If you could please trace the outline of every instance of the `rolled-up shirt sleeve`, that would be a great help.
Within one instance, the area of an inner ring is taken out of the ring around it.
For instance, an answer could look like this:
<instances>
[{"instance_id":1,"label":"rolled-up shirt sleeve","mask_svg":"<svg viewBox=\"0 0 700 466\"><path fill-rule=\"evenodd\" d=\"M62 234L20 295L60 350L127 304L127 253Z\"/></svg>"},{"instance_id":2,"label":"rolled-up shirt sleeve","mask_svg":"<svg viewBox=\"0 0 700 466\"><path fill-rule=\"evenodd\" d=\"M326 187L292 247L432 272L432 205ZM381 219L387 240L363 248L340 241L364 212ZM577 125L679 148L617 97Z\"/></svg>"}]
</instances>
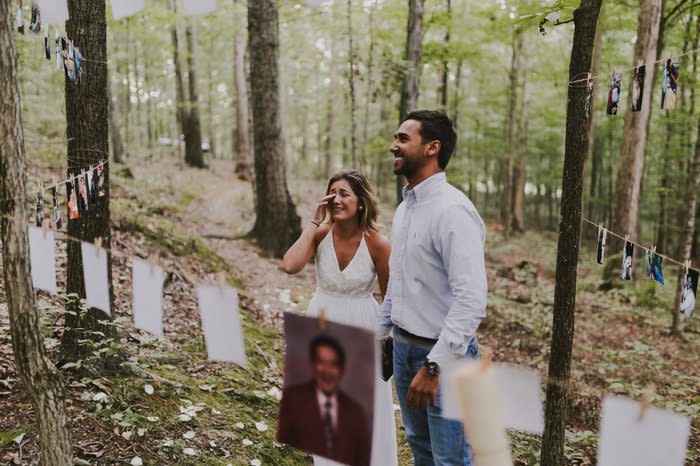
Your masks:
<instances>
[{"instance_id":1,"label":"rolled-up shirt sleeve","mask_svg":"<svg viewBox=\"0 0 700 466\"><path fill-rule=\"evenodd\" d=\"M437 342L427 357L442 367L452 361L464 358L470 341L475 335L480 322L486 316L487 286L484 253L484 241L485 233L483 223L476 212L463 205L454 205L445 210L436 225L435 234L437 238L435 246L443 260L450 288L454 298L446 317Z\"/></svg>"},{"instance_id":2,"label":"rolled-up shirt sleeve","mask_svg":"<svg viewBox=\"0 0 700 466\"><path fill-rule=\"evenodd\" d=\"M393 324L391 320L392 302L392 293L393 289L392 284L391 272L390 272L386 291L384 299L379 308L377 316L377 339L382 340L388 336Z\"/></svg>"}]
</instances>

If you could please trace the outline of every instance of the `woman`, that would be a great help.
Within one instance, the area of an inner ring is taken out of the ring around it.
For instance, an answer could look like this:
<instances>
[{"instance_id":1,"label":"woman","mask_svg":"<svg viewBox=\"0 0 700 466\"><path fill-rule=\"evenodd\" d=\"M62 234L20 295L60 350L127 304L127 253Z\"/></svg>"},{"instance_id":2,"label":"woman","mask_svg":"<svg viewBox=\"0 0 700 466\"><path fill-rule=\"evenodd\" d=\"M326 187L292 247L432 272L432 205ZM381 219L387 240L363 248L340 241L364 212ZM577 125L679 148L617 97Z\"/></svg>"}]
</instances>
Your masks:
<instances>
[{"instance_id":1,"label":"woman","mask_svg":"<svg viewBox=\"0 0 700 466\"><path fill-rule=\"evenodd\" d=\"M385 294L388 281L390 246L389 240L380 233L377 218L379 213L378 202L367 179L360 171L350 169L341 172L330 178L325 196L320 199L313 218L304 229L299 239L292 245L283 258L284 270L290 274L295 274L302 270L314 254L317 274L317 288L309 305L307 315L317 316L321 308L325 310L327 319L340 323L375 330L378 304L371 294L374 280L378 278L382 299ZM375 386L374 421L371 460L372 466L388 466L397 465L397 447L391 386L377 375ZM315 465L326 464L327 460L315 458Z\"/></svg>"}]
</instances>

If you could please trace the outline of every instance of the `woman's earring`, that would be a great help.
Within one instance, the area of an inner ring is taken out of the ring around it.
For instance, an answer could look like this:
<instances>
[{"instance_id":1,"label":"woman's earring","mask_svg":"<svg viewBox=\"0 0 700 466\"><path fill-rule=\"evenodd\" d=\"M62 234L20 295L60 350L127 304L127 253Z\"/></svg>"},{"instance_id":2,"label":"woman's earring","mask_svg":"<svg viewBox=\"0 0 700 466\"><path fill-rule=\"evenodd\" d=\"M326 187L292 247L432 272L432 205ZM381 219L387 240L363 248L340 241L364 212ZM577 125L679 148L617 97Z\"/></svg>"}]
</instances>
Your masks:
<instances>
[{"instance_id":1,"label":"woman's earring","mask_svg":"<svg viewBox=\"0 0 700 466\"><path fill-rule=\"evenodd\" d=\"M359 206L359 210L362 210L363 208L363 206Z\"/></svg>"}]
</instances>

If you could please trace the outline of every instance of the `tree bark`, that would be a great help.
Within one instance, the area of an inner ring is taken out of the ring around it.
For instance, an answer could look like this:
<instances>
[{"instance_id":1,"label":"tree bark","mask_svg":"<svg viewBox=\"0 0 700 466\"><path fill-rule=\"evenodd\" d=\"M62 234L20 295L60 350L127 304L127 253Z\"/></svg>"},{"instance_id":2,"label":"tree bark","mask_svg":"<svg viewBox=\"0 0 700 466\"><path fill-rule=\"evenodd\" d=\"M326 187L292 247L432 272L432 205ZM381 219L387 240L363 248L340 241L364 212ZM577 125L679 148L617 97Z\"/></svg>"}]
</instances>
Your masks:
<instances>
[{"instance_id":1,"label":"tree bark","mask_svg":"<svg viewBox=\"0 0 700 466\"><path fill-rule=\"evenodd\" d=\"M68 177L74 177L107 160L109 154L108 133L109 124L107 67L105 2L96 2L92 0L70 0L69 5L70 20L66 22L66 33L81 50L82 55L89 58L84 64L84 70L79 83L65 79L65 100L68 146ZM65 318L65 331L62 343L62 351L67 359L77 359L93 351L86 345L77 343L80 339L97 340L115 335L114 326L104 323L112 319L101 310L93 308L84 313L76 302L70 302L67 306L68 312ZM103 171L105 196L95 197L95 201L89 204L89 210L80 213L79 219L67 220L67 232L70 237L89 242L101 237L103 246L107 249L110 303L113 303L111 256L109 250L111 242L109 192L109 180L110 164L103 164ZM67 280L66 291L68 295L74 293L84 299L85 294L81 247L78 241L67 241ZM100 331L104 337L92 331Z\"/></svg>"},{"instance_id":2,"label":"tree bark","mask_svg":"<svg viewBox=\"0 0 700 466\"><path fill-rule=\"evenodd\" d=\"M350 105L351 115L351 129L350 133L352 161L353 167L357 169L361 169L359 164L358 155L356 131L357 124L356 109L355 80L355 63L353 43L352 18L352 0L347 0L347 13L348 35L349 74Z\"/></svg>"},{"instance_id":3,"label":"tree bark","mask_svg":"<svg viewBox=\"0 0 700 466\"><path fill-rule=\"evenodd\" d=\"M40 324L40 317L31 276L27 227L25 221L27 217L26 166L17 64L18 53L13 36L12 11L15 3L8 0L0 0L0 93L3 97L3 111L0 115L0 227L0 238L2 242L2 264L14 359L23 387L31 402L38 429L41 455L39 464L56 465L72 465L72 452L63 382L61 375L46 354Z\"/></svg>"},{"instance_id":4,"label":"tree bark","mask_svg":"<svg viewBox=\"0 0 700 466\"><path fill-rule=\"evenodd\" d=\"M449 62L446 58L442 63L442 68L440 72L439 81L440 85L438 89L438 99L440 107L443 111L447 112L448 104L448 82ZM451 23L452 19L451 12L451 0L446 0L446 11L448 24L447 24L444 40L445 47L449 49Z\"/></svg>"},{"instance_id":5,"label":"tree bark","mask_svg":"<svg viewBox=\"0 0 700 466\"><path fill-rule=\"evenodd\" d=\"M513 161L516 155L517 150L516 145L516 124L517 102L517 94L520 72L520 59L523 43L522 30L516 29L513 36L512 55L511 67L509 76L510 84L510 97L509 110L505 128L506 152L501 162L501 181L500 214L503 227L504 236L508 238L511 231L512 220L511 216L512 210L511 206L513 189Z\"/></svg>"},{"instance_id":6,"label":"tree bark","mask_svg":"<svg viewBox=\"0 0 700 466\"><path fill-rule=\"evenodd\" d=\"M256 85L252 87L252 96L256 193L256 221L251 233L263 250L277 257L281 257L290 245L297 239L301 232L300 219L287 188L282 132L279 109L280 102L278 61L279 57L279 32L277 0L260 0L248 3L248 48L250 56L250 77L256 76Z\"/></svg>"},{"instance_id":7,"label":"tree bark","mask_svg":"<svg viewBox=\"0 0 700 466\"><path fill-rule=\"evenodd\" d=\"M236 14L236 34L234 46L234 61L235 91L236 95L235 112L236 126L233 141L234 141L235 173L240 180L253 181L250 140L249 109L249 102L246 75L244 26L239 18L239 14ZM236 11L240 10L242 0L235 0Z\"/></svg>"},{"instance_id":8,"label":"tree bark","mask_svg":"<svg viewBox=\"0 0 700 466\"><path fill-rule=\"evenodd\" d=\"M524 213L525 190L526 174L526 163L528 132L528 102L526 78L524 74L519 119L519 137L517 149L518 159L514 179L513 205L512 216L513 221L512 226L513 231L521 232L525 231Z\"/></svg>"},{"instance_id":9,"label":"tree bark","mask_svg":"<svg viewBox=\"0 0 700 466\"><path fill-rule=\"evenodd\" d=\"M370 103L372 102L373 80L374 50L376 46L376 37L374 23L374 15L378 5L378 0L375 0L373 5L370 10L369 17L369 43L367 62L367 86L363 126L361 150L361 155L363 163L367 164L368 160L367 156L368 132L370 117ZM369 167L373 166L370 162Z\"/></svg>"},{"instance_id":10,"label":"tree bark","mask_svg":"<svg viewBox=\"0 0 700 466\"><path fill-rule=\"evenodd\" d=\"M185 162L190 166L200 168L206 168L204 160L202 148L202 140L201 123L199 107L199 88L197 64L196 37L196 31L194 19L190 17L190 22L186 28L187 48L187 59L189 79L189 107L187 115L184 133L185 141Z\"/></svg>"},{"instance_id":11,"label":"tree bark","mask_svg":"<svg viewBox=\"0 0 700 466\"><path fill-rule=\"evenodd\" d=\"M171 39L173 47L173 57L175 77L176 95L176 113L178 126L179 130L177 135L178 147L181 147L181 139L185 132L186 123L188 119L188 106L187 106L182 68L180 57L179 42L179 35L176 21L173 21L171 28ZM177 13L177 1L171 0L171 8L174 13Z\"/></svg>"},{"instance_id":12,"label":"tree bark","mask_svg":"<svg viewBox=\"0 0 700 466\"><path fill-rule=\"evenodd\" d=\"M409 112L416 109L419 93L419 86L421 73L422 55L422 39L424 8L424 0L409 0L409 9L407 27L407 35L405 53L405 64L399 109L399 122ZM402 191L403 187L406 182L404 176L396 176L396 204L398 205L402 200Z\"/></svg>"},{"instance_id":13,"label":"tree bark","mask_svg":"<svg viewBox=\"0 0 700 466\"><path fill-rule=\"evenodd\" d=\"M584 174L589 142L588 135L588 126L592 123L585 113L586 86L569 85L568 91L565 148L556 271L551 350L549 365L545 414L545 426L540 460L542 466L558 466L566 464L564 453L571 359L574 331L577 271L579 249L583 185L580 181ZM574 32L569 73L569 82L574 80L590 71L597 22L602 0L583 0L574 13Z\"/></svg>"},{"instance_id":14,"label":"tree bark","mask_svg":"<svg viewBox=\"0 0 700 466\"><path fill-rule=\"evenodd\" d=\"M612 230L621 234L629 234L633 241L637 236L640 192L648 127L651 112L653 72L652 64L656 60L661 14L661 0L641 0L634 56L634 65L639 62L647 63L646 76L643 93L642 109L638 112L631 112L631 104L633 96L633 86L630 84L624 118L624 136L615 187L612 216Z\"/></svg>"}]
</instances>

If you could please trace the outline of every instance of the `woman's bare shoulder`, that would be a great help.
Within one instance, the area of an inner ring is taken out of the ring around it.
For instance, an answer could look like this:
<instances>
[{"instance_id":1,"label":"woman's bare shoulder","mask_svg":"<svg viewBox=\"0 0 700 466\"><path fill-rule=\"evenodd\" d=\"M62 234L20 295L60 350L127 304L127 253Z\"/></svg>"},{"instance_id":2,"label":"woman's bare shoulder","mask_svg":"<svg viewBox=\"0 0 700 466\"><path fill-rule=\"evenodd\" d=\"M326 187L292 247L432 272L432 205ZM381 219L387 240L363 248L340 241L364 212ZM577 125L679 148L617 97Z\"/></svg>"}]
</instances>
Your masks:
<instances>
[{"instance_id":1,"label":"woman's bare shoulder","mask_svg":"<svg viewBox=\"0 0 700 466\"><path fill-rule=\"evenodd\" d=\"M365 240L371 255L373 256L380 254L385 254L390 251L391 247L389 239L383 234L379 231L372 230L365 233Z\"/></svg>"}]
</instances>

